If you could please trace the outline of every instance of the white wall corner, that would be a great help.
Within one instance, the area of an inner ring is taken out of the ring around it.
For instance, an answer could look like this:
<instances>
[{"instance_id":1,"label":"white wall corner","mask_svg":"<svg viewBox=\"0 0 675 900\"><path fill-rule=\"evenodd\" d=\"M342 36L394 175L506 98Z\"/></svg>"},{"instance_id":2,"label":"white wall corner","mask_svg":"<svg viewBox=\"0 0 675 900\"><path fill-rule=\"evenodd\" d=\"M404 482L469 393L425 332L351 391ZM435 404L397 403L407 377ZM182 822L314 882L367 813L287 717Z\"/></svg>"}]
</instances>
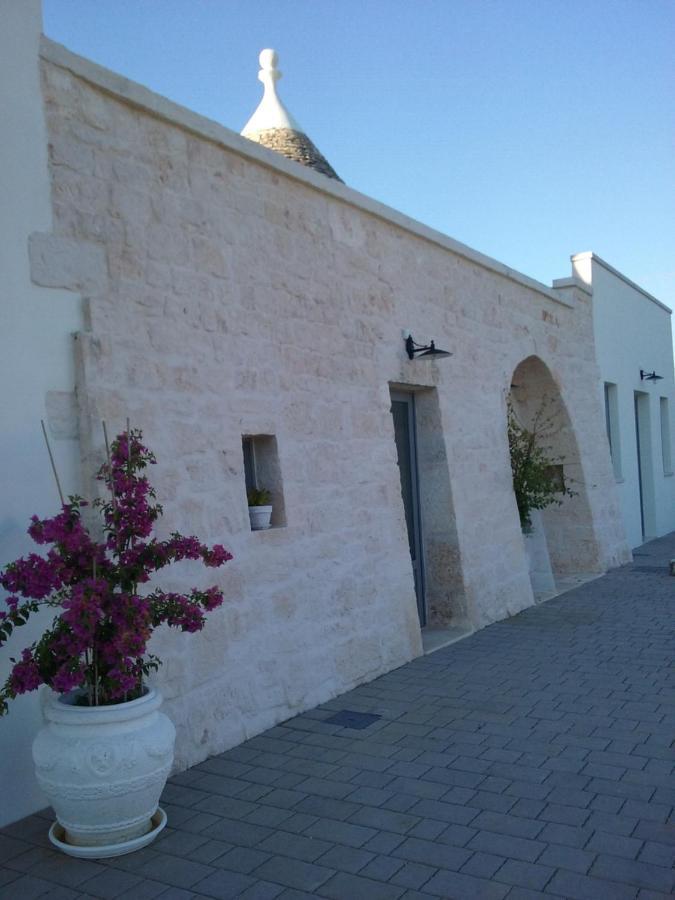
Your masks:
<instances>
[{"instance_id":1,"label":"white wall corner","mask_svg":"<svg viewBox=\"0 0 675 900\"><path fill-rule=\"evenodd\" d=\"M592 297L592 289L591 285L575 275L571 276L552 280L552 289L557 292L563 295L568 302L570 302L574 291L578 290Z\"/></svg>"},{"instance_id":2,"label":"white wall corner","mask_svg":"<svg viewBox=\"0 0 675 900\"><path fill-rule=\"evenodd\" d=\"M570 257L572 268L572 276L578 279L586 285L592 288L593 278L593 265L594 255L592 251L587 251L575 254Z\"/></svg>"},{"instance_id":3,"label":"white wall corner","mask_svg":"<svg viewBox=\"0 0 675 900\"><path fill-rule=\"evenodd\" d=\"M79 455L74 414L74 365L71 333L81 328L81 299L75 294L38 286L31 278L28 243L31 233L48 233L53 225L45 116L40 80L39 54L42 26L41 0L0 0L0 118L3 128L0 146L0 249L0 303L3 315L3 351L0 361L0 383L4 384L0 446L0 466L5 474L0 529L0 566L36 549L25 533L31 515L48 516L58 511L58 498L40 428L40 418L47 421L56 465L66 493L79 493ZM3 785L0 826L44 807L46 800L35 780L30 747L42 717L37 695L30 695L14 700L7 720L0 729L0 779ZM52 618L47 612L13 634L0 659L0 681L4 681L10 664L9 660L36 639Z\"/></svg>"}]
</instances>

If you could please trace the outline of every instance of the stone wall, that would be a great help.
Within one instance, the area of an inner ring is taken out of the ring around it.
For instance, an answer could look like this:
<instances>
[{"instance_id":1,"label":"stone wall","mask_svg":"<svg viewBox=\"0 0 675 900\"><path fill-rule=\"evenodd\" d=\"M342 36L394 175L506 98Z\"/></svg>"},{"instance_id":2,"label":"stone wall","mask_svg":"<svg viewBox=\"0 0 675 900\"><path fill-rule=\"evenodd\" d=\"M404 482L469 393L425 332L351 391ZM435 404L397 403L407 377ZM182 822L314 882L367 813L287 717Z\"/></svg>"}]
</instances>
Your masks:
<instances>
[{"instance_id":1,"label":"stone wall","mask_svg":"<svg viewBox=\"0 0 675 900\"><path fill-rule=\"evenodd\" d=\"M226 544L236 558L218 575L227 600L200 636L161 634L154 648L166 660L158 679L178 730L178 765L185 766L419 655L421 647L390 412L390 385L419 388L427 396L426 494L433 500L436 477L444 500L433 510L435 599L441 620L452 616L479 627L523 609L533 601L511 482L505 426L507 393L515 366L533 354L543 359L561 391L578 439L589 512L593 565L599 571L626 558L597 393L589 295L573 288L556 293L335 183L282 159L46 42L43 51L43 81L48 124L55 233L40 238L40 265L64 270L87 300L87 327L77 340L80 429L85 470L90 472L101 456L100 419L119 431L127 419L140 428L160 461L152 477L165 508L162 532L181 531ZM275 435L286 525L263 532L249 531L241 435ZM455 355L439 362L408 361L401 334L408 327L417 341L432 339ZM186 567L172 575L176 587L189 582L193 573Z\"/></svg>"}]
</instances>

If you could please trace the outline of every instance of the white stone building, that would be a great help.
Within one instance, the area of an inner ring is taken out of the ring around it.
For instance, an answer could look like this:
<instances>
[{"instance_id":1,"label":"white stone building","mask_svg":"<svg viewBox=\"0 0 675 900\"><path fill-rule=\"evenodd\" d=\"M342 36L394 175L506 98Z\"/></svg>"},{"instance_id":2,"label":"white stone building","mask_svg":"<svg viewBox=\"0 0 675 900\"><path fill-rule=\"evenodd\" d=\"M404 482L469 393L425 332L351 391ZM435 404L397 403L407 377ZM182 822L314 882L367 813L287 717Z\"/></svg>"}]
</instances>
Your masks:
<instances>
[{"instance_id":1,"label":"white stone building","mask_svg":"<svg viewBox=\"0 0 675 900\"><path fill-rule=\"evenodd\" d=\"M25 535L32 509L40 516L52 514L59 500L39 439L40 419L55 415L54 425L60 436L52 441L62 480L76 491L79 486L79 451L72 409L75 363L72 351L72 334L83 328L82 301L75 291L43 288L31 281L28 254L28 237L35 232L49 232L53 226L46 129L41 94L38 58L41 24L38 0L0 0L0 323L0 423L0 467L2 483L2 513L0 517L0 562L4 564L35 547ZM0 720L0 821L4 824L45 805L35 780L30 752L31 740L43 719L35 696L17 698L12 717ZM0 677L5 680L11 656L39 635L38 623L29 624L17 642L0 649Z\"/></svg>"},{"instance_id":2,"label":"white stone building","mask_svg":"<svg viewBox=\"0 0 675 900\"><path fill-rule=\"evenodd\" d=\"M180 531L226 545L235 555L220 576L227 600L200 635L159 634L153 649L166 660L157 680L178 731L177 764L183 768L419 655L425 641L489 624L532 605L534 598L512 485L506 431L506 399L515 383L525 412L545 394L556 402L556 448L577 495L541 517L554 578L598 574L630 559L607 442L593 332L593 299L584 274L547 287L349 188L315 162L326 162L292 119L256 127L256 144L40 37L39 0L0 0L0 119L5 126L0 165L13 176L1 185L3 352L3 471L6 498L0 542L0 563L31 549L24 534L30 514L54 512L58 501L41 442L39 418L46 420L67 492L89 492L102 451L101 419L115 432L131 417L159 458L153 480L165 509L162 532ZM28 750L40 712L34 696L19 699L0 726L5 822L43 804L32 777ZM272 489L274 510L271 530L251 532L247 511L246 480ZM409 358L404 337L409 332L423 346L433 341L453 356ZM2 664L33 637L25 628L3 652ZM268 149L264 133L285 152L305 154L303 166ZM640 366L663 365L650 354ZM177 572L177 588L190 574Z\"/></svg>"},{"instance_id":3,"label":"white stone building","mask_svg":"<svg viewBox=\"0 0 675 900\"><path fill-rule=\"evenodd\" d=\"M629 547L635 548L647 541L675 530L675 480L673 476L673 401L675 397L671 310L595 254L588 252L572 256L573 273L592 289L593 320L597 361L601 376L600 386L613 465Z\"/></svg>"}]
</instances>

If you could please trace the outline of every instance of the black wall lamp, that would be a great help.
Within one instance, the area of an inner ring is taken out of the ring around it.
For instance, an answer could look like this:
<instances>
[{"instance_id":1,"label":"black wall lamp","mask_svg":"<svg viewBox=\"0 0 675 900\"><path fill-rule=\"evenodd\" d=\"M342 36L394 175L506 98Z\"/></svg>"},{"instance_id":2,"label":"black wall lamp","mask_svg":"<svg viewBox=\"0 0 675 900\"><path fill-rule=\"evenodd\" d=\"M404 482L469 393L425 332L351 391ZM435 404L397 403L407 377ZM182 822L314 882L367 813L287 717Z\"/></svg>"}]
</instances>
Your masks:
<instances>
[{"instance_id":1,"label":"black wall lamp","mask_svg":"<svg viewBox=\"0 0 675 900\"><path fill-rule=\"evenodd\" d=\"M437 349L433 340L427 345L420 345L415 342L409 333L405 339L405 346L409 359L413 360L416 356L430 358L428 357L438 358L452 356L450 352L439 349Z\"/></svg>"},{"instance_id":2,"label":"black wall lamp","mask_svg":"<svg viewBox=\"0 0 675 900\"><path fill-rule=\"evenodd\" d=\"M653 371L649 373L641 369L640 372L640 377L641 381L644 380L648 380L654 382L658 381L663 379L663 376L658 375Z\"/></svg>"}]
</instances>

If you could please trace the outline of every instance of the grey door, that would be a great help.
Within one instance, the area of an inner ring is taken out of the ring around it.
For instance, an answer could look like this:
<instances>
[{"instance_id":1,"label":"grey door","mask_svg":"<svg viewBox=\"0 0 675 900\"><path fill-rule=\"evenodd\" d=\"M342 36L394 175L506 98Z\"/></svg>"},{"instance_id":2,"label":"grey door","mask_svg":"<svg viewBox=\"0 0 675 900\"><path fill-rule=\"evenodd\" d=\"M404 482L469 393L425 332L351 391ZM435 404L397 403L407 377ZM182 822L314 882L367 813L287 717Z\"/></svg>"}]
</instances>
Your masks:
<instances>
[{"instance_id":1,"label":"grey door","mask_svg":"<svg viewBox=\"0 0 675 900\"><path fill-rule=\"evenodd\" d=\"M426 623L426 612L424 594L424 579L419 502L414 397L413 393L392 392L391 397L395 439L398 459L401 487L415 587L420 623L423 627Z\"/></svg>"},{"instance_id":2,"label":"grey door","mask_svg":"<svg viewBox=\"0 0 675 900\"><path fill-rule=\"evenodd\" d=\"M641 528L642 539L644 540L646 535L645 522L645 501L644 478L642 457L641 438L640 397L638 392L634 392L634 403L636 444L638 475L639 497L640 506Z\"/></svg>"},{"instance_id":3,"label":"grey door","mask_svg":"<svg viewBox=\"0 0 675 900\"><path fill-rule=\"evenodd\" d=\"M651 435L651 410L652 400L646 392L635 392L635 405L636 439L639 492L643 540L648 540L656 534L656 516L653 453Z\"/></svg>"}]
</instances>

